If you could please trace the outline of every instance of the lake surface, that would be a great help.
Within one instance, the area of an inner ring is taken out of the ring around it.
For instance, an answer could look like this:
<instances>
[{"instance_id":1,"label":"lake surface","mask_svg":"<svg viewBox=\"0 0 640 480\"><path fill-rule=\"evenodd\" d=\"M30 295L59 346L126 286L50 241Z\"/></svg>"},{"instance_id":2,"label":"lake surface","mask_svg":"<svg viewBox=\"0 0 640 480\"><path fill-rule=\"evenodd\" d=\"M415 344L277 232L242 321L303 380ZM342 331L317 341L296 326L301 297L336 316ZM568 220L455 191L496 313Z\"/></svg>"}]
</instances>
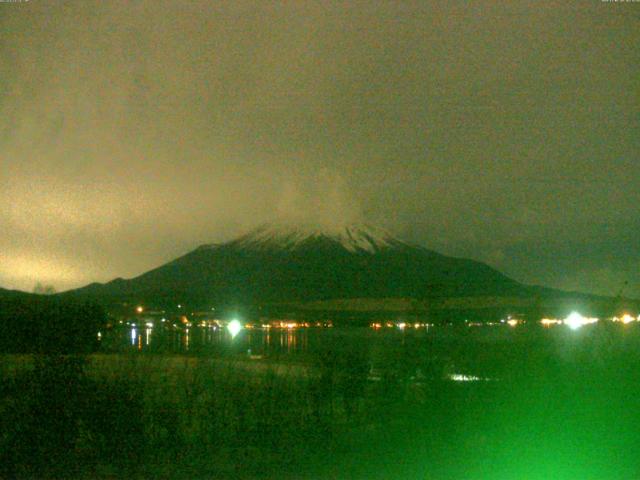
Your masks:
<instances>
[{"instance_id":1,"label":"lake surface","mask_svg":"<svg viewBox=\"0 0 640 480\"><path fill-rule=\"evenodd\" d=\"M163 354L242 358L254 361L279 361L316 364L329 361L341 361L344 365L365 364L374 377L390 369L411 377L444 377L462 381L508 377L532 373L532 364L538 370L571 363L594 364L610 362L615 357L640 349L640 325L620 325L604 323L573 330L565 326L546 328L536 325L511 327L506 325L474 327L462 326L433 326L418 328L368 328L364 327L302 328L243 328L234 337L226 327L159 328L155 327L119 326L102 334L102 351L117 353Z\"/></svg>"}]
</instances>

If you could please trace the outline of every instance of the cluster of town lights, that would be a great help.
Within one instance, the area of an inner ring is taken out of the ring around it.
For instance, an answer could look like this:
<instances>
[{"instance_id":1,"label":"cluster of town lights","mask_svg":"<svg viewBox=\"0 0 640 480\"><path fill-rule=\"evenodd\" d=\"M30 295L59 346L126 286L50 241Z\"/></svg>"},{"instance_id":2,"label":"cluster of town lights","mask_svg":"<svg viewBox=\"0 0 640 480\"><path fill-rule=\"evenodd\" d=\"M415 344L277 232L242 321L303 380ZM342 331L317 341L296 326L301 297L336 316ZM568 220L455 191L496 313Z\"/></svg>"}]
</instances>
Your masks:
<instances>
[{"instance_id":1,"label":"cluster of town lights","mask_svg":"<svg viewBox=\"0 0 640 480\"><path fill-rule=\"evenodd\" d=\"M563 324L575 331L585 325L597 323L600 319L593 317L586 317L576 312L572 312L568 317L563 320L553 319L548 319L546 318L541 320L541 324L546 327L558 324ZM640 316L636 317L629 314L625 314L620 317L614 317L610 319L612 322L619 323L628 324L636 321L640 322Z\"/></svg>"},{"instance_id":2,"label":"cluster of town lights","mask_svg":"<svg viewBox=\"0 0 640 480\"><path fill-rule=\"evenodd\" d=\"M256 325L248 322L244 327L237 319L233 319L225 326L233 338L243 329L261 328L266 329L272 328L293 329L303 327L333 327L332 322L317 322L313 323L288 320L284 321L280 320ZM544 318L540 320L540 324L545 327L549 327L564 324L574 331L585 325L597 323L600 319L593 317L586 317L574 311L564 319ZM428 328L435 325L431 323L424 323L394 322L371 322L370 327L374 329L389 328L396 328L403 330L410 328ZM524 320L509 317L498 322L472 322L465 320L466 326L489 326L505 324L514 327L524 324ZM610 321L625 324L629 324L633 322L640 322L640 314L637 318L625 312L621 317L616 316L609 319ZM224 322L219 320L202 320L197 324L203 327L224 328ZM184 314L180 319L183 324L188 327L193 326ZM135 308L136 314L142 314L146 309L140 305ZM154 322L148 321L145 324L147 328L154 328ZM136 323L125 322L135 329ZM162 318L162 323L166 322L167 318ZM123 324L122 319L118 323Z\"/></svg>"},{"instance_id":3,"label":"cluster of town lights","mask_svg":"<svg viewBox=\"0 0 640 480\"><path fill-rule=\"evenodd\" d=\"M564 319L548 318L541 319L539 323L544 327L551 327L557 325L565 325L573 330L577 330L583 326L597 323L600 318L592 317L586 317L574 311ZM465 324L470 327L507 325L513 327L527 323L523 320L510 317L503 319L498 322L482 322L478 321L474 322L465 321ZM433 324L421 324L419 323L413 324L401 322L397 323L388 322L384 323L376 322L370 324L370 327L377 330L386 327L394 327L403 330L408 327L420 328L433 326ZM637 318L629 314L625 314L620 317L613 317L609 319L610 321L628 324L636 321L640 323L640 314Z\"/></svg>"},{"instance_id":4,"label":"cluster of town lights","mask_svg":"<svg viewBox=\"0 0 640 480\"><path fill-rule=\"evenodd\" d=\"M434 324L424 323L414 323L400 322L396 323L392 322L387 322L383 323L379 322L370 323L370 327L374 329L389 328L397 328L401 330L409 328L419 329L420 328L428 328L434 326Z\"/></svg>"},{"instance_id":5,"label":"cluster of town lights","mask_svg":"<svg viewBox=\"0 0 640 480\"><path fill-rule=\"evenodd\" d=\"M640 322L640 315L636 318L631 315L627 314L625 314L621 317L613 317L612 320L614 322L619 322L624 324L628 324L633 322L636 321Z\"/></svg>"},{"instance_id":6,"label":"cluster of town lights","mask_svg":"<svg viewBox=\"0 0 640 480\"><path fill-rule=\"evenodd\" d=\"M300 328L308 328L312 327L329 328L333 327L333 322L320 322L312 323L308 322L286 321L277 321L270 323L255 325L251 323L248 323L243 326L236 318L227 324L227 329L233 339L243 328L250 330L256 328L269 329L273 328L289 330Z\"/></svg>"}]
</instances>

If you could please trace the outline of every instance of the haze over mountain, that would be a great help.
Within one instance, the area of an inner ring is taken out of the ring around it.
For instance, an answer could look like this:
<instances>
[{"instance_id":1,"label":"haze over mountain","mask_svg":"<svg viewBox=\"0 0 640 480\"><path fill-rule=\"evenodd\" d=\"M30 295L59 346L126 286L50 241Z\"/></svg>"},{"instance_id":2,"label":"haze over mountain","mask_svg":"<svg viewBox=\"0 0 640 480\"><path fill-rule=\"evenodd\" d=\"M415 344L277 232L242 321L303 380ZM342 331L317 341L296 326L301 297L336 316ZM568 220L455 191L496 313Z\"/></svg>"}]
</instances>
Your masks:
<instances>
[{"instance_id":1,"label":"haze over mountain","mask_svg":"<svg viewBox=\"0 0 640 480\"><path fill-rule=\"evenodd\" d=\"M355 311L422 310L430 308L466 310L539 307L541 302L568 298L570 294L550 289L525 285L511 279L486 264L471 260L445 256L423 247L402 241L382 229L362 224L330 228L271 224L265 225L226 243L202 245L193 251L168 263L132 279L117 279L105 284L93 284L64 294L91 297L105 302L132 301L158 305L185 303L195 306L225 305L276 306L307 310L350 310ZM572 294L576 298L596 300L593 296Z\"/></svg>"}]
</instances>

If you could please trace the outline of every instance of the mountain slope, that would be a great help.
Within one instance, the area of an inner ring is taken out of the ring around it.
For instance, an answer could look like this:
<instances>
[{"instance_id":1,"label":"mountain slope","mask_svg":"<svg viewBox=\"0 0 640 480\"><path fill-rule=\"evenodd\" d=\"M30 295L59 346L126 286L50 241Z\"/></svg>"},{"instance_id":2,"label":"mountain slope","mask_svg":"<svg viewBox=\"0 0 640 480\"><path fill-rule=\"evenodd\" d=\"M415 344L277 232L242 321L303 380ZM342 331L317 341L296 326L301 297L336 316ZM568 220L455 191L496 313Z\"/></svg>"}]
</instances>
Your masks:
<instances>
[{"instance_id":1,"label":"mountain slope","mask_svg":"<svg viewBox=\"0 0 640 480\"><path fill-rule=\"evenodd\" d=\"M128 299L177 301L201 303L258 303L304 301L344 298L381 298L398 297L423 298L449 296L526 295L530 288L512 280L485 264L470 260L447 257L419 246L409 244L395 238L382 230L363 225L355 225L332 231L274 226L264 226L227 243L204 245L173 261L130 280L118 279L103 285L94 283L71 294Z\"/></svg>"},{"instance_id":2,"label":"mountain slope","mask_svg":"<svg viewBox=\"0 0 640 480\"><path fill-rule=\"evenodd\" d=\"M33 297L36 296L30 293L16 290L11 290L0 288L0 299L11 299L21 297Z\"/></svg>"}]
</instances>

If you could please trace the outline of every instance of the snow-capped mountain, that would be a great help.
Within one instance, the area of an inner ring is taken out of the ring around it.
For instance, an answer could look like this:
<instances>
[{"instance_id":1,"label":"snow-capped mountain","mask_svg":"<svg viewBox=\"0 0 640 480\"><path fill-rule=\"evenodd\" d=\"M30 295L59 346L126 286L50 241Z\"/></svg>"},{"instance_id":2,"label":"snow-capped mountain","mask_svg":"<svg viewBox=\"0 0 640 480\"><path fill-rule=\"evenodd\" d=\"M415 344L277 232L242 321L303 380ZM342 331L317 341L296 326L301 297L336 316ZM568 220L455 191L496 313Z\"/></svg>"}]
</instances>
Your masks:
<instances>
[{"instance_id":1,"label":"snow-capped mountain","mask_svg":"<svg viewBox=\"0 0 640 480\"><path fill-rule=\"evenodd\" d=\"M382 229L360 224L330 229L284 225L264 225L244 235L225 243L204 245L177 259L132 279L118 279L106 284L93 284L67 294L88 296L115 301L130 300L154 303L231 304L267 305L279 303L324 301L332 299L386 299L391 298L416 299L503 295L525 295L530 288L518 283L485 264L470 260L447 257L422 247L403 242Z\"/></svg>"},{"instance_id":2,"label":"snow-capped mountain","mask_svg":"<svg viewBox=\"0 0 640 480\"><path fill-rule=\"evenodd\" d=\"M270 251L284 250L289 251L301 249L324 242L339 245L348 251L354 253L358 252L374 254L383 250L408 245L395 238L388 232L383 229L365 224L353 224L331 229L310 225L297 226L288 224L265 224L229 243L233 247L238 249ZM213 244L200 247L201 248L216 248L220 245Z\"/></svg>"}]
</instances>

